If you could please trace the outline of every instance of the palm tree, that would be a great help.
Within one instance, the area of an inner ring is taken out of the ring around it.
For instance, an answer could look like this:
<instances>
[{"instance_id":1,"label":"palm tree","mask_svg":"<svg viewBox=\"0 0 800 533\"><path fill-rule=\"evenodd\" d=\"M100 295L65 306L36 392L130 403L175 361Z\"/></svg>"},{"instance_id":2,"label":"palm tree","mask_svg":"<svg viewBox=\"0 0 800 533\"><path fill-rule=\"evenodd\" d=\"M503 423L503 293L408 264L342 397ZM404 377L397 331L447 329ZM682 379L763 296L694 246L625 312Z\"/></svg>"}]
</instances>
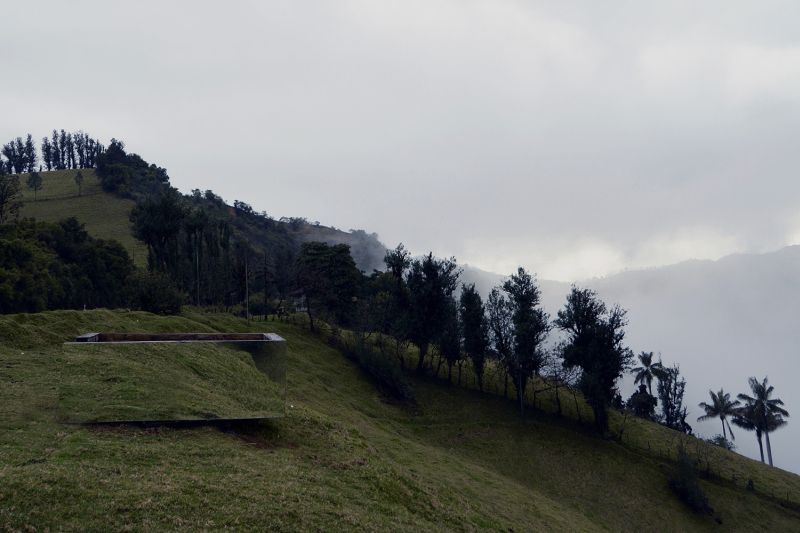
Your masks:
<instances>
[{"instance_id":1,"label":"palm tree","mask_svg":"<svg viewBox=\"0 0 800 533\"><path fill-rule=\"evenodd\" d=\"M660 378L664 373L664 368L660 360L657 362L653 362L653 352L646 352L642 351L638 356L641 366L633 368L631 372L635 375L635 384L643 383L647 384L649 393L652 397L652 382L654 378Z\"/></svg>"},{"instance_id":2,"label":"palm tree","mask_svg":"<svg viewBox=\"0 0 800 533\"><path fill-rule=\"evenodd\" d=\"M773 386L768 385L768 380L766 376L760 383L755 377L750 377L748 381L753 395L739 394L738 398L744 402L748 407L752 408L753 420L759 427L766 438L768 458L771 467L773 464L769 434L787 423L782 417L789 417L789 413L782 407L784 404L782 400L778 398L770 398L774 390Z\"/></svg>"},{"instance_id":3,"label":"palm tree","mask_svg":"<svg viewBox=\"0 0 800 533\"><path fill-rule=\"evenodd\" d=\"M755 431L759 446L761 461L764 462L764 454L763 449L761 424L758 420L754 409L752 405L748 404L743 407L740 407L732 419L732 422L739 427L748 431Z\"/></svg>"},{"instance_id":4,"label":"palm tree","mask_svg":"<svg viewBox=\"0 0 800 533\"><path fill-rule=\"evenodd\" d=\"M737 414L738 409L741 404L738 400L731 401L730 393L725 393L721 388L718 393L708 390L712 401L710 405L706 402L702 402L698 405L705 410L705 415L698 418L698 421L707 420L713 418L719 418L722 424L723 430L723 436L727 442L726 424L731 435L731 439L735 440L730 424L726 418L733 417Z\"/></svg>"}]
</instances>

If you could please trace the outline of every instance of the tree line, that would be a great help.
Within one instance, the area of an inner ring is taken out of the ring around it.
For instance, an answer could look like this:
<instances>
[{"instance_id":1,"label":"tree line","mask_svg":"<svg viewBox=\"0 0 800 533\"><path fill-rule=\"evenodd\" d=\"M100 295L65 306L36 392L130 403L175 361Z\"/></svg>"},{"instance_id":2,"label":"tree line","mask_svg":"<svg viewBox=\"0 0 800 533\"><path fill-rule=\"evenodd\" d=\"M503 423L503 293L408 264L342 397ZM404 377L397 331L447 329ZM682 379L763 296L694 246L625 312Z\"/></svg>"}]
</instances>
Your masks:
<instances>
[{"instance_id":1,"label":"tree line","mask_svg":"<svg viewBox=\"0 0 800 533\"><path fill-rule=\"evenodd\" d=\"M551 319L541 306L541 292L535 277L522 268L490 292L485 303L473 284L459 284L460 271L454 258L439 259L431 254L413 259L402 244L385 255L385 269L366 276L356 269L345 247L310 242L302 246L297 259L297 287L313 330L315 317L354 329L364 337L373 336L382 355L395 358L401 367L438 375L445 364L448 381L454 381L453 368L457 369L459 385L462 366L469 365L479 390L484 389L484 377L489 364L501 372L506 398L511 384L522 413L526 391L530 391L535 409L537 393L554 389L559 414L561 409L558 387L571 387L580 391L593 412L595 428L602 433L608 430L608 409L615 408L692 435L684 398L686 383L678 365L667 366L651 352L640 352L637 367L633 353L625 344L626 311L617 305L609 307L590 289L573 286L557 315ZM729 419L740 428L755 431L760 447L765 436L769 464L773 463L768 434L785 425L789 415L780 399L772 398L773 389L766 380L749 379L752 396L740 393L739 400L730 403L728 394L711 392L712 404L700 403L705 414L697 420L721 417L724 434L708 440L731 450ZM624 402L617 383L629 371L639 388ZM409 346L416 346L416 360L409 360Z\"/></svg>"},{"instance_id":2,"label":"tree line","mask_svg":"<svg viewBox=\"0 0 800 533\"><path fill-rule=\"evenodd\" d=\"M67 132L63 129L59 130L53 129L51 137L42 137L39 153L31 134L27 134L26 138L17 137L2 146L0 164L5 173L11 174L30 173L44 170L79 169L95 167L105 148L101 143L83 131Z\"/></svg>"},{"instance_id":3,"label":"tree line","mask_svg":"<svg viewBox=\"0 0 800 533\"><path fill-rule=\"evenodd\" d=\"M379 348L384 354L395 356L401 366L423 373L431 371L438 375L442 365L447 365L449 380L453 379L453 368L460 370L465 363L469 364L481 391L487 366L491 362L502 371L507 396L509 383L515 390L521 412L525 409L525 393L533 380L533 403L546 369L561 367L554 374L562 383L571 374L593 411L597 429L603 433L608 427L607 411L617 394L616 383L628 367L633 354L624 344L625 311L618 306L607 307L592 290L573 287L557 317L553 321L541 307L541 291L535 278L522 267L500 286L493 289L486 303L472 284L459 285L460 270L454 258L440 259L431 254L414 259L402 245L386 253L386 269L367 276L357 271L345 248L318 243L303 244L297 259L297 284L313 329L315 315L355 329L365 336L376 334ZM554 348L547 345L548 336L553 329L560 331L561 340ZM410 344L417 348L416 361L408 360Z\"/></svg>"}]
</instances>

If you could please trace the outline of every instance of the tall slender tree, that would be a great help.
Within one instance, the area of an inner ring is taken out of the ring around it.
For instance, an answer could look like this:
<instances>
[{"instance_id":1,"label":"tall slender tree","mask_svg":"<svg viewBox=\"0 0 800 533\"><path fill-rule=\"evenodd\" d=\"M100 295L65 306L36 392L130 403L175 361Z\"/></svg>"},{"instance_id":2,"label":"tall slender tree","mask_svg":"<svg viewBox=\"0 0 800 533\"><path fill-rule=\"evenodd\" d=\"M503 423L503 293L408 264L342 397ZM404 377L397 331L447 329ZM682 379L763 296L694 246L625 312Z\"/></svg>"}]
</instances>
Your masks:
<instances>
[{"instance_id":1,"label":"tall slender tree","mask_svg":"<svg viewBox=\"0 0 800 533\"><path fill-rule=\"evenodd\" d=\"M50 142L49 138L45 136L42 140L41 147L42 157L46 170L48 171L52 170L53 166L52 155L52 145Z\"/></svg>"},{"instance_id":2,"label":"tall slender tree","mask_svg":"<svg viewBox=\"0 0 800 533\"><path fill-rule=\"evenodd\" d=\"M513 334L512 313L509 303L500 287L495 287L491 291L487 300L486 309L491 344L497 364L503 369L504 377L504 397L508 397L508 380L513 349Z\"/></svg>"},{"instance_id":3,"label":"tall slender tree","mask_svg":"<svg viewBox=\"0 0 800 533\"><path fill-rule=\"evenodd\" d=\"M61 169L64 167L62 165L61 148L59 143L60 139L58 132L54 129L52 132L52 143L51 141L52 152L51 156L52 160L52 165L54 169Z\"/></svg>"},{"instance_id":4,"label":"tall slender tree","mask_svg":"<svg viewBox=\"0 0 800 533\"><path fill-rule=\"evenodd\" d=\"M37 154L35 146L31 134L27 134L27 135L23 151L24 151L24 156L26 171L30 173L35 171L37 162Z\"/></svg>"},{"instance_id":5,"label":"tall slender tree","mask_svg":"<svg viewBox=\"0 0 800 533\"><path fill-rule=\"evenodd\" d=\"M729 420L735 417L741 404L739 400L732 400L730 395L721 389L716 393L710 389L709 392L711 403L701 402L698 406L705 410L705 415L698 417L698 421L708 420L714 418L719 418L721 422L723 430L723 437L728 440L726 429L730 431L731 439L735 439Z\"/></svg>"},{"instance_id":6,"label":"tall slender tree","mask_svg":"<svg viewBox=\"0 0 800 533\"><path fill-rule=\"evenodd\" d=\"M686 382L682 376L679 369L679 365L673 365L672 367L666 368L663 373L659 376L657 390L661 405L662 414L661 421L666 426L679 431L690 434L692 433L692 428L686 421L688 414L688 410L683 404Z\"/></svg>"},{"instance_id":7,"label":"tall slender tree","mask_svg":"<svg viewBox=\"0 0 800 533\"><path fill-rule=\"evenodd\" d=\"M643 351L637 356L639 361L640 365L632 369L635 379L634 383L638 384L642 383L647 385L649 394L652 396L652 382L654 378L658 378L664 371L663 365L660 360L656 362L652 361L654 356L653 352L645 352Z\"/></svg>"},{"instance_id":8,"label":"tall slender tree","mask_svg":"<svg viewBox=\"0 0 800 533\"><path fill-rule=\"evenodd\" d=\"M735 425L747 431L755 431L755 433L759 447L761 463L765 462L762 437L763 435L762 431L763 423L759 418L758 414L753 405L745 404L744 406L738 409L731 421Z\"/></svg>"},{"instance_id":9,"label":"tall slender tree","mask_svg":"<svg viewBox=\"0 0 800 533\"><path fill-rule=\"evenodd\" d=\"M471 361L480 392L483 391L483 382L486 360L486 355L489 343L488 336L488 326L483 302L474 284L462 285L462 291L460 297L460 311L463 334L464 350Z\"/></svg>"},{"instance_id":10,"label":"tall slender tree","mask_svg":"<svg viewBox=\"0 0 800 533\"><path fill-rule=\"evenodd\" d=\"M768 384L767 376L760 382L754 377L750 377L748 381L753 397L746 394L739 394L738 397L748 408L752 409L751 413L754 423L760 426L766 440L768 457L770 466L773 466L771 446L769 433L787 424L782 417L789 417L788 411L783 408L784 402L778 398L771 398L775 388Z\"/></svg>"},{"instance_id":11,"label":"tall slender tree","mask_svg":"<svg viewBox=\"0 0 800 533\"><path fill-rule=\"evenodd\" d=\"M538 377L545 362L545 354L543 348L543 343L550 329L549 317L540 305L540 290L534 277L529 274L524 268L520 267L502 286L507 295L512 314L513 338L512 377L516 388L521 412L524 410L524 397L528 382L534 375ZM535 382L534 384L534 407L535 405Z\"/></svg>"},{"instance_id":12,"label":"tall slender tree","mask_svg":"<svg viewBox=\"0 0 800 533\"><path fill-rule=\"evenodd\" d=\"M459 364L462 358L461 339L462 324L459 318L457 306L455 301L451 296L446 305L445 316L443 322L443 328L437 340L437 345L439 352L446 362L448 367L448 381L452 383L452 369L454 365ZM461 379L460 365L459 367L459 386Z\"/></svg>"}]
</instances>

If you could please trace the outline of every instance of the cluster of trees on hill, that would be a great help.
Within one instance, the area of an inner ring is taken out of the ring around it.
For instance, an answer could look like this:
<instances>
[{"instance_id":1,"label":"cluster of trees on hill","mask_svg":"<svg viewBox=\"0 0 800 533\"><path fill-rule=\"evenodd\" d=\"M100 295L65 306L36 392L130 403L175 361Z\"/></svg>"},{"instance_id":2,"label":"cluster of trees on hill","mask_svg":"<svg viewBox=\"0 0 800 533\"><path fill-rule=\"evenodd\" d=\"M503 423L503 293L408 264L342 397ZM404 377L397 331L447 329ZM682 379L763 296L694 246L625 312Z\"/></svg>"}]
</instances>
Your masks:
<instances>
[{"instance_id":1,"label":"cluster of trees on hill","mask_svg":"<svg viewBox=\"0 0 800 533\"><path fill-rule=\"evenodd\" d=\"M115 241L98 240L89 236L81 224L73 217L60 223L54 224L25 219L15 224L0 225L0 313L19 312L35 312L47 309L93 307L118 307L126 305L129 297L127 283L134 270L133 264L124 248Z\"/></svg>"},{"instance_id":2,"label":"cluster of trees on hill","mask_svg":"<svg viewBox=\"0 0 800 533\"><path fill-rule=\"evenodd\" d=\"M761 461L765 463L762 436L766 437L769 465L773 464L769 434L787 424L788 411L783 408L783 401L777 398L771 398L774 388L768 384L768 377L760 381L751 376L748 381L752 396L740 392L737 400L733 400L730 394L721 389L716 392L709 390L710 402L702 402L698 405L704 412L697 421L719 418L723 430L722 434L708 439L712 443L728 449L735 448L731 441L735 439L730 423L749 431L754 431L759 445ZM629 410L638 416L660 422L671 428L690 433L692 428L685 422L689 411L683 404L683 395L686 383L680 375L679 366L666 367L660 360L655 362L653 352L643 352L638 355L639 365L632 369L638 389L630 398L626 405ZM658 383L658 399L652 393L652 384L654 380ZM662 408L661 416L657 416L654 411L660 400Z\"/></svg>"},{"instance_id":3,"label":"cluster of trees on hill","mask_svg":"<svg viewBox=\"0 0 800 533\"><path fill-rule=\"evenodd\" d=\"M401 367L408 367L408 345L417 347L416 371L439 374L442 365L447 365L448 380L453 381L453 368L459 369L458 383L463 365L469 364L479 389L483 389L483 377L489 364L502 373L506 397L510 382L522 412L526 390L532 393L535 408L537 392L555 389L560 413L559 387L572 386L580 391L593 411L597 430L604 433L608 427L608 409L614 407L691 435L684 398L686 383L677 365L666 366L649 351L638 354L639 366L633 367L634 355L625 344L626 311L618 306L609 307L590 289L573 287L557 316L552 320L540 306L540 291L535 278L522 268L493 290L485 303L472 284L458 287L459 271L455 258L439 259L430 254L414 259L401 245L386 254L385 269L366 276L357 270L345 245L303 244L297 258L297 290L302 294L312 330L315 317L353 329L364 338L373 336L382 356L396 358ZM706 413L698 419L731 417L735 425L755 431L760 445L762 434L766 436L769 461L772 465L769 433L785 424L788 416L781 400L769 398L773 389L764 381L749 378L753 396L738 395L744 405L729 401L724 392L711 393L712 404L700 404ZM624 403L617 387L619 379L630 370L639 389ZM726 427L721 437L710 440L730 449Z\"/></svg>"},{"instance_id":4,"label":"cluster of trees on hill","mask_svg":"<svg viewBox=\"0 0 800 533\"><path fill-rule=\"evenodd\" d=\"M4 159L0 157L0 165L6 173L29 173L38 170L48 170L91 168L97 165L99 157L104 151L104 146L84 131L68 132L62 129L60 131L54 129L51 137L43 137L41 143L41 159L31 134L27 134L26 138L18 137L3 145L1 152Z\"/></svg>"},{"instance_id":5,"label":"cluster of trees on hill","mask_svg":"<svg viewBox=\"0 0 800 533\"><path fill-rule=\"evenodd\" d=\"M454 258L440 260L431 253L421 258L412 258L402 245L386 254L386 269L365 276L358 272L345 247L313 243L303 245L298 257L298 288L303 296L312 327L314 314L369 335L376 332L381 351L396 355L401 365L406 366L407 348L410 343L418 348L415 370L421 373L435 367L436 375L444 363L452 380L452 368L470 362L480 390L488 361L492 361L503 372L507 394L509 381L516 390L521 411L529 382L542 380L544 369L559 367L554 378L563 383L570 373L594 412L598 431L607 430L607 410L617 395L616 384L633 356L624 343L625 311L617 306L609 308L591 290L574 287L561 311L553 322L541 307L539 287L534 277L521 268L501 286L494 289L485 304L473 285L464 285L457 295L460 271ZM547 348L547 335L555 328L562 332L563 339L556 348Z\"/></svg>"}]
</instances>

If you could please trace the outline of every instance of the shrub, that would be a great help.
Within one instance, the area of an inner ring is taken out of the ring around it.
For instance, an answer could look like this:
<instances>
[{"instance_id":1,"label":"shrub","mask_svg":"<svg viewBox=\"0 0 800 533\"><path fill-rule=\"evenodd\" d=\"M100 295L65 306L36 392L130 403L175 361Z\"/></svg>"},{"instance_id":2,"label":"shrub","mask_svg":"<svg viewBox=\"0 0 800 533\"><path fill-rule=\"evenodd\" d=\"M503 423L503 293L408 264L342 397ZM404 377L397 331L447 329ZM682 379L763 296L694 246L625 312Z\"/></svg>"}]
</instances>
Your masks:
<instances>
[{"instance_id":1,"label":"shrub","mask_svg":"<svg viewBox=\"0 0 800 533\"><path fill-rule=\"evenodd\" d=\"M131 276L129 284L130 293L129 297L130 307L136 309L164 315L172 315L179 314L185 298L169 277L162 273L141 271Z\"/></svg>"},{"instance_id":2,"label":"shrub","mask_svg":"<svg viewBox=\"0 0 800 533\"><path fill-rule=\"evenodd\" d=\"M350 359L356 362L362 370L366 372L373 380L381 392L387 396L402 403L412 404L416 402L415 394L412 386L400 367L396 359L385 356L370 346L367 342L360 338L354 341L353 346L346 342L338 327L334 327L327 341L340 350Z\"/></svg>"},{"instance_id":3,"label":"shrub","mask_svg":"<svg viewBox=\"0 0 800 533\"><path fill-rule=\"evenodd\" d=\"M722 435L717 434L713 437L706 439L706 442L719 447L723 448L727 450L734 451L736 448L735 444L731 441L727 439Z\"/></svg>"}]
</instances>

